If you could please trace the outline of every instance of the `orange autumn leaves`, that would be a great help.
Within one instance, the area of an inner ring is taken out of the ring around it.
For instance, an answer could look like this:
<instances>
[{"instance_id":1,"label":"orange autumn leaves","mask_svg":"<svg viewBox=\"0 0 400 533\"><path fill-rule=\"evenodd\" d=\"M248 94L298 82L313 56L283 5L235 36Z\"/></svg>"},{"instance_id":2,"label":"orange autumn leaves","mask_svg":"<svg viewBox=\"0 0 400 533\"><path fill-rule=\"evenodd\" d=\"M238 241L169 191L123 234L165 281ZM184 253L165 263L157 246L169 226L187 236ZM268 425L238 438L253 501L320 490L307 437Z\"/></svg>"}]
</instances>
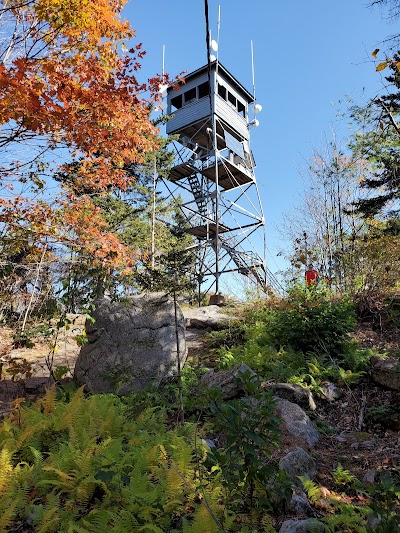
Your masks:
<instances>
[{"instance_id":1,"label":"orange autumn leaves","mask_svg":"<svg viewBox=\"0 0 400 533\"><path fill-rule=\"evenodd\" d=\"M136 78L143 54L140 44L126 53L120 53L134 33L128 22L122 20L120 13L125 2L114 0L7 0L2 9L13 16L15 27L21 26L19 47L10 56L12 60L0 62L0 126L11 124L9 139L2 138L3 147L8 141L11 147L23 139L44 138L48 149L66 148L72 157L81 161L76 170L76 179L82 183L82 188L100 194L107 191L126 188L132 184L124 171L124 165L142 161L144 155L158 147L158 131L150 121L150 111L160 79L152 78L146 86ZM117 265L131 263L132 255L109 229L90 197L75 196L69 189L62 198L49 204L45 226L52 237L79 248L84 248L95 260ZM35 206L28 196L23 206L19 194L14 203L9 199L0 199L0 221L13 227L18 224L28 226L35 222L28 213L42 213L43 226L43 207ZM12 163L8 169L2 168L1 185L12 182ZM146 100L142 96L145 91L149 95ZM10 32L10 47L14 45Z\"/></svg>"}]
</instances>

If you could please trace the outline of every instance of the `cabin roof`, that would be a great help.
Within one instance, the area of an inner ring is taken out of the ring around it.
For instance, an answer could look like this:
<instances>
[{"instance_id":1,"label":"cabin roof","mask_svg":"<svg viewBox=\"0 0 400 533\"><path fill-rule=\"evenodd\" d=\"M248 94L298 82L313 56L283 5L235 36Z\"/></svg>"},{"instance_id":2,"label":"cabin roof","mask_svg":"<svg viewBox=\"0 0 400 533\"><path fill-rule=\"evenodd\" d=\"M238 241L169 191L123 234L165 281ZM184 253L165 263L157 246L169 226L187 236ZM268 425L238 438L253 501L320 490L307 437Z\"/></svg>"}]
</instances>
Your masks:
<instances>
[{"instance_id":1,"label":"cabin roof","mask_svg":"<svg viewBox=\"0 0 400 533\"><path fill-rule=\"evenodd\" d=\"M219 62L218 63L218 72L222 74L226 78L239 90L249 103L254 102L254 99L250 92ZM208 71L208 64L184 76L185 81L187 82L192 79L199 76L204 73ZM217 61L213 61L210 65L211 70L216 70L217 65ZM168 93L174 91L173 86L168 87Z\"/></svg>"}]
</instances>

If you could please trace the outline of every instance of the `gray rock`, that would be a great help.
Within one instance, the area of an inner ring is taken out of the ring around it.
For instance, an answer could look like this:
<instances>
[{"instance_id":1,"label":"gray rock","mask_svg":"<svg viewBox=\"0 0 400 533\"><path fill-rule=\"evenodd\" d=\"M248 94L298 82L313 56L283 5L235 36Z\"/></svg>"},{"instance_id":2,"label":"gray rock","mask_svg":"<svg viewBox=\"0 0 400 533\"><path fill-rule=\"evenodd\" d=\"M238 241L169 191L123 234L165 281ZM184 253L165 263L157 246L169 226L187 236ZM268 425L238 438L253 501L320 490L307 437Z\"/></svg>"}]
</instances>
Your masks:
<instances>
[{"instance_id":1,"label":"gray rock","mask_svg":"<svg viewBox=\"0 0 400 533\"><path fill-rule=\"evenodd\" d=\"M237 320L237 318L221 312L220 306L214 305L204 306L204 307L188 309L184 311L186 327L203 329L205 328L218 329L222 329L228 326L230 322Z\"/></svg>"},{"instance_id":2,"label":"gray rock","mask_svg":"<svg viewBox=\"0 0 400 533\"><path fill-rule=\"evenodd\" d=\"M369 529L369 530L373 530L377 529L378 525L382 522L382 516L379 514L375 516L374 514L370 514L367 519L367 524L366 524Z\"/></svg>"},{"instance_id":3,"label":"gray rock","mask_svg":"<svg viewBox=\"0 0 400 533\"><path fill-rule=\"evenodd\" d=\"M385 358L377 356L373 356L370 360L371 368L371 378L378 384L393 390L400 391L400 362L398 358L391 357Z\"/></svg>"},{"instance_id":4,"label":"gray rock","mask_svg":"<svg viewBox=\"0 0 400 533\"><path fill-rule=\"evenodd\" d=\"M86 322L87 344L82 347L75 366L74 378L81 384L85 384L93 392L127 394L135 390L139 390L151 385L157 385L162 381L175 375L177 371L177 349L174 304L170 297L162 293L155 293L144 295L135 295L126 302L112 302L106 298L98 299L93 316L95 323ZM178 307L178 336L180 359L182 365L187 357L184 320L182 313Z\"/></svg>"},{"instance_id":5,"label":"gray rock","mask_svg":"<svg viewBox=\"0 0 400 533\"><path fill-rule=\"evenodd\" d=\"M271 390L273 394L280 398L285 399L289 401L297 404L301 406L306 409L315 410L316 406L313 396L310 390L306 388L296 384L288 383L272 383L264 382L260 385L266 390Z\"/></svg>"},{"instance_id":6,"label":"gray rock","mask_svg":"<svg viewBox=\"0 0 400 533\"><path fill-rule=\"evenodd\" d=\"M367 484L372 485L375 483L377 472L375 469L368 469L363 477L363 483Z\"/></svg>"},{"instance_id":7,"label":"gray rock","mask_svg":"<svg viewBox=\"0 0 400 533\"><path fill-rule=\"evenodd\" d=\"M255 372L250 367L243 363L225 371L216 371L212 369L203 376L200 383L201 386L207 388L217 387L221 388L224 400L232 399L240 395L243 391L237 378L241 374L247 371L249 371L252 376L256 376Z\"/></svg>"},{"instance_id":8,"label":"gray rock","mask_svg":"<svg viewBox=\"0 0 400 533\"><path fill-rule=\"evenodd\" d=\"M277 398L276 407L277 414L283 419L286 429L291 435L302 438L306 441L309 446L313 446L319 439L319 435L316 426L310 419L306 413L302 410L300 406L296 404L283 399Z\"/></svg>"},{"instance_id":9,"label":"gray rock","mask_svg":"<svg viewBox=\"0 0 400 533\"><path fill-rule=\"evenodd\" d=\"M332 383L327 383L322 385L321 390L322 388L322 398L327 401L329 402L333 402L340 398L343 394L342 390Z\"/></svg>"},{"instance_id":10,"label":"gray rock","mask_svg":"<svg viewBox=\"0 0 400 533\"><path fill-rule=\"evenodd\" d=\"M352 449L357 449L361 446L368 448L376 447L378 440L374 436L370 434L365 432L350 431L348 432L344 431L334 437L339 442L349 442Z\"/></svg>"},{"instance_id":11,"label":"gray rock","mask_svg":"<svg viewBox=\"0 0 400 533\"><path fill-rule=\"evenodd\" d=\"M284 470L289 478L297 484L298 480L298 476L304 476L311 479L315 476L316 465L314 460L304 449L297 447L280 460L279 464L280 468Z\"/></svg>"},{"instance_id":12,"label":"gray rock","mask_svg":"<svg viewBox=\"0 0 400 533\"><path fill-rule=\"evenodd\" d=\"M309 502L305 493L303 492L294 492L287 506L288 512L297 515L304 515L309 517L314 516L314 512Z\"/></svg>"},{"instance_id":13,"label":"gray rock","mask_svg":"<svg viewBox=\"0 0 400 533\"><path fill-rule=\"evenodd\" d=\"M323 523L315 519L311 518L304 520L288 520L284 521L278 533L325 533L325 527Z\"/></svg>"}]
</instances>

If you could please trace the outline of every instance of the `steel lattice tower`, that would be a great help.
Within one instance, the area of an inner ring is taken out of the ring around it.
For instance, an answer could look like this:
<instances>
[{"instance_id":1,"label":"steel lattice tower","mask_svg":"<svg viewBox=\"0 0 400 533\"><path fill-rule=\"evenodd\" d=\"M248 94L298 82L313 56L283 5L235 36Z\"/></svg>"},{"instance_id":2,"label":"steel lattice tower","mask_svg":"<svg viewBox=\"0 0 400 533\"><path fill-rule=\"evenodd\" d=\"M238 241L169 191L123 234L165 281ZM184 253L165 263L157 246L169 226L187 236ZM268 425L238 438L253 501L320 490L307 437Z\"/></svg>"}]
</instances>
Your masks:
<instances>
[{"instance_id":1,"label":"steel lattice tower","mask_svg":"<svg viewBox=\"0 0 400 533\"><path fill-rule=\"evenodd\" d=\"M254 98L217 60L185 76L185 82L167 89L167 114L173 116L167 124L167 134L179 136L175 143L175 164L164 184L171 196L175 198L187 222L187 231L195 237L197 242L192 251L196 253L199 284L210 277L216 294L220 289L220 276L229 272L238 272L252 280L264 289L280 290L279 283L266 266L265 256L258 253L257 249L264 249L265 235L264 217L255 174L255 162L250 146L250 128L256 121L249 122L249 106L254 103Z\"/></svg>"}]
</instances>

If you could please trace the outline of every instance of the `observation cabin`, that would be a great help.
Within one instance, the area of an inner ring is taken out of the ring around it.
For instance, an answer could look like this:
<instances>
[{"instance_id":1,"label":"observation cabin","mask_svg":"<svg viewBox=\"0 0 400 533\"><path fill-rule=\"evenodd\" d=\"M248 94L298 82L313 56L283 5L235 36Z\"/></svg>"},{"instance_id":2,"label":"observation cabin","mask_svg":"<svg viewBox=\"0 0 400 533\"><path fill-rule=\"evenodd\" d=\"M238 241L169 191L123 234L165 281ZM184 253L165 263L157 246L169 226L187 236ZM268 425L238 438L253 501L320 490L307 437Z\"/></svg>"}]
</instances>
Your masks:
<instances>
[{"instance_id":1,"label":"observation cabin","mask_svg":"<svg viewBox=\"0 0 400 533\"><path fill-rule=\"evenodd\" d=\"M187 178L194 172L200 173L204 179L216 182L221 190L228 190L249 184L255 181L254 172L255 162L249 143L250 135L249 126L255 122L249 123L249 106L254 103L254 98L220 62L214 61L185 76L185 81L167 89L167 114L173 117L166 124L166 133L179 135L179 142L194 153L190 161L183 161L172 169L169 180L176 181Z\"/></svg>"}]
</instances>

